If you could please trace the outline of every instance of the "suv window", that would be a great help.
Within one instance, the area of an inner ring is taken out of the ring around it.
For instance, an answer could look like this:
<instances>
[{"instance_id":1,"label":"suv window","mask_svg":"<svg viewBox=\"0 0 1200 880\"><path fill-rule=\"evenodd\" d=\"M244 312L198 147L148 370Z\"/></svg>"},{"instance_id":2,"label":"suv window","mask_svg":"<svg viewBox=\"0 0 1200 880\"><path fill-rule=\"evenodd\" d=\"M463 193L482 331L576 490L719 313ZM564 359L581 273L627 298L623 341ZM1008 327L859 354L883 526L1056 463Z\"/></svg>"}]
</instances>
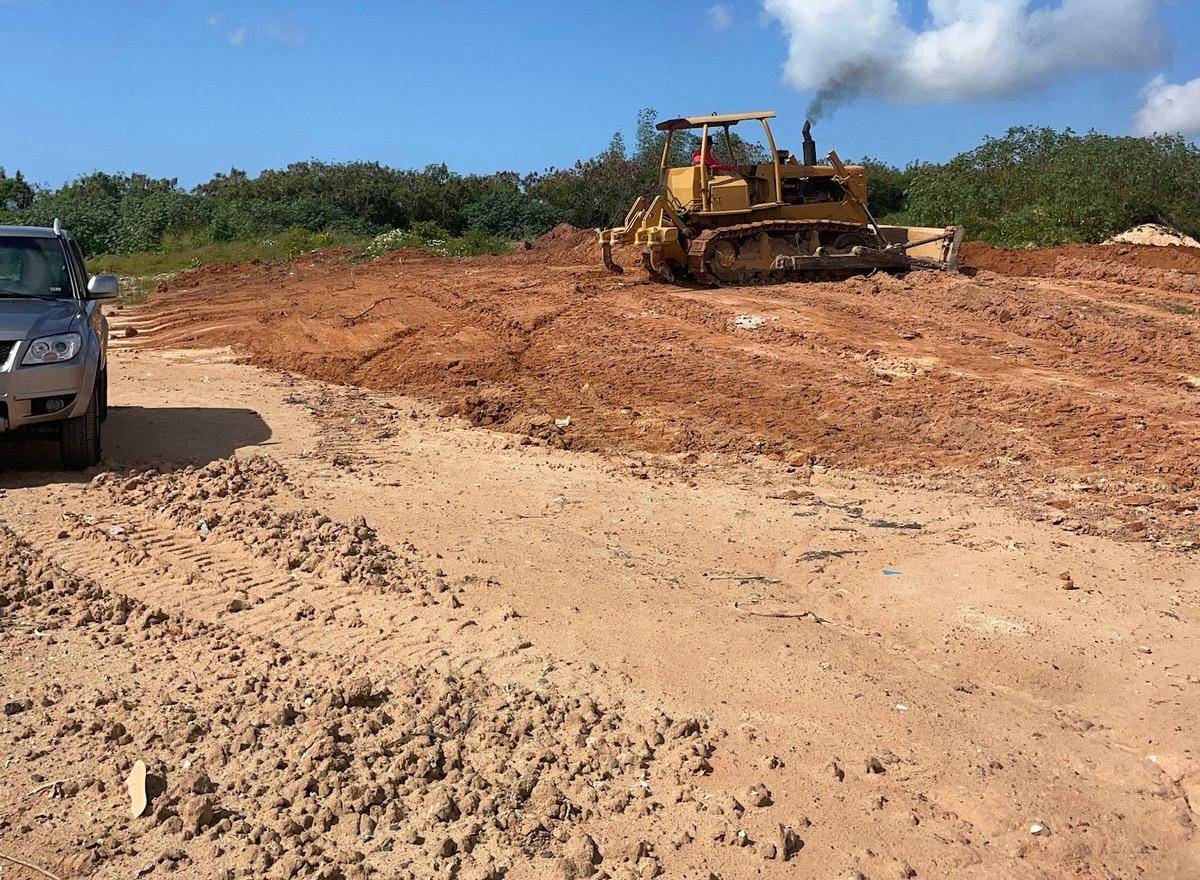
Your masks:
<instances>
[{"instance_id":1,"label":"suv window","mask_svg":"<svg viewBox=\"0 0 1200 880\"><path fill-rule=\"evenodd\" d=\"M73 298L73 289L63 247L58 239L21 236L7 236L0 234L0 296L36 296L60 298Z\"/></svg>"},{"instance_id":2,"label":"suv window","mask_svg":"<svg viewBox=\"0 0 1200 880\"><path fill-rule=\"evenodd\" d=\"M84 259L80 247L74 239L70 239L70 250L76 265L79 277L79 287L81 296L85 296L87 288L88 276Z\"/></svg>"}]
</instances>

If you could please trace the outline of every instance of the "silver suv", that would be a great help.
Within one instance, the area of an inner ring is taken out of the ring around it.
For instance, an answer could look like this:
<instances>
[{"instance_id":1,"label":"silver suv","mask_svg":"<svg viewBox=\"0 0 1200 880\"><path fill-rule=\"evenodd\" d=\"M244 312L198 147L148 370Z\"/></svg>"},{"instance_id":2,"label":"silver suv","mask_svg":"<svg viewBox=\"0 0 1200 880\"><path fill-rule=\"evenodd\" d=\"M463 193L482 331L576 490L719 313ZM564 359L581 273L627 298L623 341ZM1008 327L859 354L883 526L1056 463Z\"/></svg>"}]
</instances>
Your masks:
<instances>
[{"instance_id":1,"label":"silver suv","mask_svg":"<svg viewBox=\"0 0 1200 880\"><path fill-rule=\"evenodd\" d=\"M53 228L0 226L0 437L12 430L59 439L64 467L81 470L99 462L101 453L101 423L107 416L107 366L108 324L98 301L117 297L117 279L111 275L88 276L79 246L55 220ZM6 457L0 449L0 468Z\"/></svg>"}]
</instances>

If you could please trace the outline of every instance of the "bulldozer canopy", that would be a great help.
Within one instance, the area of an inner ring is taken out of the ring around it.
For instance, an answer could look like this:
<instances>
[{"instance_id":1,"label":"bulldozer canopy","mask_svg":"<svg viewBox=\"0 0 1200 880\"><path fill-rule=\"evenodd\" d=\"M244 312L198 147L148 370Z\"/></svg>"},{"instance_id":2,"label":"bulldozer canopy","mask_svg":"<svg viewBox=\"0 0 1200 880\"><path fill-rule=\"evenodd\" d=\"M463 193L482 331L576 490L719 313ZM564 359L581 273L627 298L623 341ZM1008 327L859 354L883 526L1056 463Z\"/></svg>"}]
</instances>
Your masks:
<instances>
[{"instance_id":1,"label":"bulldozer canopy","mask_svg":"<svg viewBox=\"0 0 1200 880\"><path fill-rule=\"evenodd\" d=\"M660 122L656 125L657 130L664 131L673 131L700 128L706 125L714 126L735 125L739 122L749 120L759 120L773 118L777 115L774 111L761 111L748 113L686 117L667 120Z\"/></svg>"}]
</instances>

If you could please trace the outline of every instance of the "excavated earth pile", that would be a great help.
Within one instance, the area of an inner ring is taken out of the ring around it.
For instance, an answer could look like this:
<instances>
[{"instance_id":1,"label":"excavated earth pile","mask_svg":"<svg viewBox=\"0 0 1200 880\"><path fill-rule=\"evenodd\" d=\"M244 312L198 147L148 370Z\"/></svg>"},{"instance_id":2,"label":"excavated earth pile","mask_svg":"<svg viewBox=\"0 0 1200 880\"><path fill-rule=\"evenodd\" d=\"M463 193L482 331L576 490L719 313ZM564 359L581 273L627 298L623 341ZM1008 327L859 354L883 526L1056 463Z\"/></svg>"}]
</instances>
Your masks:
<instances>
[{"instance_id":1,"label":"excavated earth pile","mask_svg":"<svg viewBox=\"0 0 1200 880\"><path fill-rule=\"evenodd\" d=\"M1054 503L1108 533L1126 529L1132 537L1199 536L1186 526L1200 501L1196 403L1200 388L1200 253L1193 248L1117 245L1006 252L973 243L963 250L968 276L926 272L754 289L711 290L654 284L638 273L612 277L596 264L592 232L560 227L514 257L452 260L404 251L364 264L339 252L314 254L288 265L242 265L186 272L131 315L133 326L156 331L145 344L161 347L230 345L249 362L326 380L429 397L476 425L520 433L574 449L759 453L896 475L921 474L979 486L983 491ZM1130 508L1149 508L1149 516L1130 517Z\"/></svg>"}]
</instances>

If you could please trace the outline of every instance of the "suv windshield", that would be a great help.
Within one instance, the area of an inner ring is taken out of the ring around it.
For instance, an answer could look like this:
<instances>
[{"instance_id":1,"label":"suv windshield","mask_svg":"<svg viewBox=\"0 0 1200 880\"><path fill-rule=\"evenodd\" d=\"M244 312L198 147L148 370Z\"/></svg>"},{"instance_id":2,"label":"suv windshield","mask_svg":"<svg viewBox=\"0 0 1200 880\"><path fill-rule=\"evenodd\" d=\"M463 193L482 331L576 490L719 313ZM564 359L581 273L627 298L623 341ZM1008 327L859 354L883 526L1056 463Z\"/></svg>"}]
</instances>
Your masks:
<instances>
[{"instance_id":1,"label":"suv windshield","mask_svg":"<svg viewBox=\"0 0 1200 880\"><path fill-rule=\"evenodd\" d=\"M20 236L6 236L0 233L0 297L26 296L71 299L72 293L63 247L58 239Z\"/></svg>"}]
</instances>

